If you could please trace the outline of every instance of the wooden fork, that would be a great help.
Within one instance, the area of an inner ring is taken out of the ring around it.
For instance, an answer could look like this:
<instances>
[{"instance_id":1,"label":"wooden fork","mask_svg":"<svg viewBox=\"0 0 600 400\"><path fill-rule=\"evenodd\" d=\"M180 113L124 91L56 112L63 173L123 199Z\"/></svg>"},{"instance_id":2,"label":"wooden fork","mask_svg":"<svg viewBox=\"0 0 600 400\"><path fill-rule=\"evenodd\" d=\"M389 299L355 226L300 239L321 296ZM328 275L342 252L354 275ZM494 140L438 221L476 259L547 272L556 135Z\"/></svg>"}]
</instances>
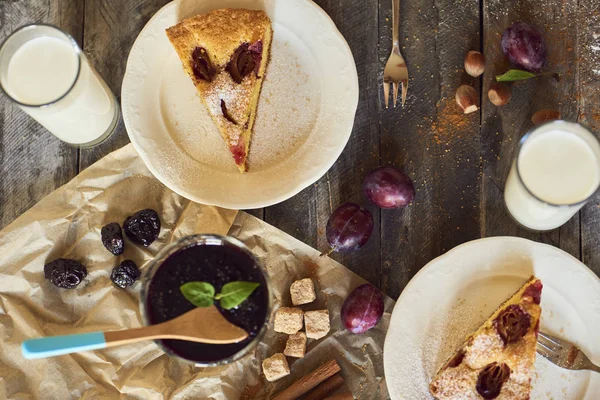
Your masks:
<instances>
[{"instance_id":1,"label":"wooden fork","mask_svg":"<svg viewBox=\"0 0 600 400\"><path fill-rule=\"evenodd\" d=\"M214 305L209 307L197 308L171 320L159 324L133 329L103 332L96 332L50 337L27 340L22 343L22 352L25 358L30 359L49 357L83 351L95 350L113 346L124 345L144 340L165 339L173 339L212 344L227 344L240 342L248 337L248 332L226 320Z\"/></svg>"},{"instance_id":2,"label":"wooden fork","mask_svg":"<svg viewBox=\"0 0 600 400\"><path fill-rule=\"evenodd\" d=\"M384 71L384 84L383 82L385 105L388 109L389 100L390 82L393 86L393 101L394 107L396 107L398 92L398 86L402 85L402 106L404 107L407 93L408 83L408 70L403 57L400 52L399 43L399 24L400 0L392 0L392 17L393 25L392 29L393 45L391 54L386 64Z\"/></svg>"}]
</instances>

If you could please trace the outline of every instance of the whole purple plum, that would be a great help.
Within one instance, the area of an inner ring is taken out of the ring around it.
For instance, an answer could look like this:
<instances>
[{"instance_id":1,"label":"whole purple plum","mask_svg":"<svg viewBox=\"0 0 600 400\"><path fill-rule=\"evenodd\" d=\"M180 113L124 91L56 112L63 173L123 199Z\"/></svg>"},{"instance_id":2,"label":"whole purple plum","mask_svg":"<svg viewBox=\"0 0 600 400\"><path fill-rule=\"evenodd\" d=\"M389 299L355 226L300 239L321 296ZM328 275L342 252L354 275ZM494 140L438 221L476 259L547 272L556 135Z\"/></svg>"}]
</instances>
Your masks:
<instances>
[{"instance_id":1,"label":"whole purple plum","mask_svg":"<svg viewBox=\"0 0 600 400\"><path fill-rule=\"evenodd\" d=\"M331 251L348 252L356 250L365 245L373 231L374 225L372 214L367 210L356 204L347 202L341 205L331 214L326 226L326 237L331 248Z\"/></svg>"},{"instance_id":2,"label":"whole purple plum","mask_svg":"<svg viewBox=\"0 0 600 400\"><path fill-rule=\"evenodd\" d=\"M363 183L363 189L365 196L378 206L385 209L404 207L411 203L414 199L415 195L415 188L411 178L396 168L389 166L385 166L374 169L366 176Z\"/></svg>"},{"instance_id":3,"label":"whole purple plum","mask_svg":"<svg viewBox=\"0 0 600 400\"><path fill-rule=\"evenodd\" d=\"M547 53L545 41L541 32L535 27L523 22L516 22L506 29L503 34L501 43L503 52L513 64L529 71L534 72L540 72L546 61Z\"/></svg>"},{"instance_id":4,"label":"whole purple plum","mask_svg":"<svg viewBox=\"0 0 600 400\"><path fill-rule=\"evenodd\" d=\"M375 326L380 320L384 311L384 301L383 296L379 290L370 284L365 284L358 287L351 292L344 302L341 311L341 317L343 325L351 332L357 334L361 334L366 332Z\"/></svg>"}]
</instances>

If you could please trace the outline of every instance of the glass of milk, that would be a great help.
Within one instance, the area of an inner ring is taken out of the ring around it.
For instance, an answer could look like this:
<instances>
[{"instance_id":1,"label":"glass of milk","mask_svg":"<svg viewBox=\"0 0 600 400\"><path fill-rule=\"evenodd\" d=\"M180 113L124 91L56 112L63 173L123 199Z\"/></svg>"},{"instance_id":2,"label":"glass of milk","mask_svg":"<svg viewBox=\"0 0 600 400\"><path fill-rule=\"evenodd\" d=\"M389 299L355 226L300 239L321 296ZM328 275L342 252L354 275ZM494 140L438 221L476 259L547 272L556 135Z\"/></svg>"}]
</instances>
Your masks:
<instances>
[{"instance_id":1,"label":"glass of milk","mask_svg":"<svg viewBox=\"0 0 600 400\"><path fill-rule=\"evenodd\" d=\"M517 222L527 228L537 231L551 230L559 227L569 220L596 192L600 185L600 142L590 131L578 124L564 121L553 121L536 128L521 139L517 154L506 182L504 198L507 209Z\"/></svg>"},{"instance_id":2,"label":"glass of milk","mask_svg":"<svg viewBox=\"0 0 600 400\"><path fill-rule=\"evenodd\" d=\"M39 24L23 26L11 34L0 47L0 89L23 110L61 140L77 147L91 147L105 140L116 128L120 114L118 104L114 95L89 62L73 38L54 26Z\"/></svg>"}]
</instances>

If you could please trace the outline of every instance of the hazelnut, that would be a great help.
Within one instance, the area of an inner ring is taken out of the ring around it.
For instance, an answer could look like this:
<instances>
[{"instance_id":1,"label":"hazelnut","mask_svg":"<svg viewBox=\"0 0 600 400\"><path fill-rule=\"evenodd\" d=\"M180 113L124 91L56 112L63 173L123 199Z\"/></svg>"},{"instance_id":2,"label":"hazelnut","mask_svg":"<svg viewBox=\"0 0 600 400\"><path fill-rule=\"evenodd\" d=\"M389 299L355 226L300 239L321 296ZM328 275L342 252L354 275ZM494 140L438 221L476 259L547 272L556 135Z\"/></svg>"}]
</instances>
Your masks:
<instances>
[{"instance_id":1,"label":"hazelnut","mask_svg":"<svg viewBox=\"0 0 600 400\"><path fill-rule=\"evenodd\" d=\"M484 73L485 67L485 59L483 55L479 52L475 51L469 51L466 56L464 62L464 66L466 71L470 76L475 77L479 76Z\"/></svg>"},{"instance_id":2,"label":"hazelnut","mask_svg":"<svg viewBox=\"0 0 600 400\"><path fill-rule=\"evenodd\" d=\"M455 96L456 101L465 114L472 113L478 110L477 102L478 104L478 97L476 92L474 88L470 86L466 85L461 85L458 89Z\"/></svg>"},{"instance_id":3,"label":"hazelnut","mask_svg":"<svg viewBox=\"0 0 600 400\"><path fill-rule=\"evenodd\" d=\"M494 105L498 106L502 106L508 103L511 97L512 91L510 87L504 84L495 82L491 85L488 91L488 95L489 99Z\"/></svg>"},{"instance_id":4,"label":"hazelnut","mask_svg":"<svg viewBox=\"0 0 600 400\"><path fill-rule=\"evenodd\" d=\"M543 109L534 113L531 118L532 121L535 125L539 125L549 121L557 120L561 118L561 114L559 111L550 109Z\"/></svg>"}]
</instances>

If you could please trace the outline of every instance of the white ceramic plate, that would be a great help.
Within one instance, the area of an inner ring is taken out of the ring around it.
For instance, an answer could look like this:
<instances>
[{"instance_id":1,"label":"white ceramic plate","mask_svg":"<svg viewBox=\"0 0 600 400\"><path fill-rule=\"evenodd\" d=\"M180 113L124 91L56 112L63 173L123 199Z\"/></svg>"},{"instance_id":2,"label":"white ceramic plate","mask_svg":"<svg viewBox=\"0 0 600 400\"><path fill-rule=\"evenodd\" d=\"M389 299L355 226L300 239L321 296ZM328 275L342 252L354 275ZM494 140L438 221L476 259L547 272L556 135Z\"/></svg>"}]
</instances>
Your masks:
<instances>
[{"instance_id":1,"label":"white ceramic plate","mask_svg":"<svg viewBox=\"0 0 600 400\"><path fill-rule=\"evenodd\" d=\"M340 155L350 136L358 101L358 83L356 67L349 47L327 14L310 0L182 0L169 3L154 15L137 38L129 56L122 88L122 108L125 124L132 143L152 173L165 185L182 196L201 203L235 209L264 207L286 200L316 181L329 169ZM197 95L193 85L165 34L165 29L188 17L209 11L216 8L245 8L265 10L271 19L274 32L270 62L263 85L249 157L249 173L239 173L218 131Z\"/></svg>"},{"instance_id":2,"label":"white ceramic plate","mask_svg":"<svg viewBox=\"0 0 600 400\"><path fill-rule=\"evenodd\" d=\"M461 345L465 337L474 330L507 298L511 295L534 273L543 282L541 330L571 340L583 350L596 364L600 364L600 279L582 263L570 255L554 247L515 237L497 237L478 240L461 245L430 262L414 277L403 291L394 308L384 347L384 362L386 381L392 399L431 399L428 389L428 384L440 365ZM597 399L600 392L600 375L587 371L569 371L558 368L539 355L535 365L536 371L533 382L532 400L562 399L567 400Z\"/></svg>"}]
</instances>

